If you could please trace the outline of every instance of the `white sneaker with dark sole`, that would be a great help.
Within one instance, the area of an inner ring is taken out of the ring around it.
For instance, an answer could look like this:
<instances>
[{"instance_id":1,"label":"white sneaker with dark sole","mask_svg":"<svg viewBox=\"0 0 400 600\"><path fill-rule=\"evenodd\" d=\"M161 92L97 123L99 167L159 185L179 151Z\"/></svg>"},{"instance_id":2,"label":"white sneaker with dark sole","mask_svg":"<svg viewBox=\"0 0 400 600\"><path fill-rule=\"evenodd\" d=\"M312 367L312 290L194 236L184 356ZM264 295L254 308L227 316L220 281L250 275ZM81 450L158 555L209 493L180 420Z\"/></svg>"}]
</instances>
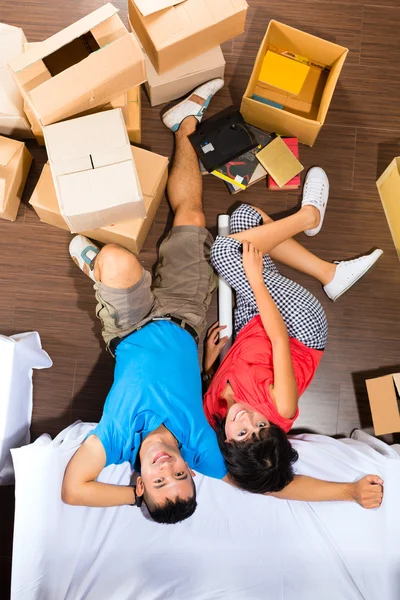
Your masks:
<instances>
[{"instance_id":1,"label":"white sneaker with dark sole","mask_svg":"<svg viewBox=\"0 0 400 600\"><path fill-rule=\"evenodd\" d=\"M186 98L165 112L162 116L162 120L165 125L174 132L178 130L182 121L189 116L193 116L200 122L212 98L224 85L224 80L220 78L216 78L205 83L197 88ZM191 99L194 95L204 100L201 104Z\"/></svg>"},{"instance_id":2,"label":"white sneaker with dark sole","mask_svg":"<svg viewBox=\"0 0 400 600\"><path fill-rule=\"evenodd\" d=\"M333 301L335 301L363 277L376 263L383 253L382 249L376 249L371 254L362 256L359 258L335 263L337 264L335 275L332 281L326 285L323 288L328 297Z\"/></svg>"},{"instance_id":3,"label":"white sneaker with dark sole","mask_svg":"<svg viewBox=\"0 0 400 600\"><path fill-rule=\"evenodd\" d=\"M95 246L91 240L82 235L76 235L69 244L69 252L71 257L77 266L89 277L95 282L96 281L94 276L93 263L94 258L96 257L100 250L97 246Z\"/></svg>"},{"instance_id":4,"label":"white sneaker with dark sole","mask_svg":"<svg viewBox=\"0 0 400 600\"><path fill-rule=\"evenodd\" d=\"M320 220L318 226L310 230L305 230L304 233L308 236L314 236L318 234L322 227L327 205L329 194L329 180L324 170L319 167L312 167L307 174L304 182L302 202L302 206L311 205L317 208L320 213Z\"/></svg>"}]
</instances>

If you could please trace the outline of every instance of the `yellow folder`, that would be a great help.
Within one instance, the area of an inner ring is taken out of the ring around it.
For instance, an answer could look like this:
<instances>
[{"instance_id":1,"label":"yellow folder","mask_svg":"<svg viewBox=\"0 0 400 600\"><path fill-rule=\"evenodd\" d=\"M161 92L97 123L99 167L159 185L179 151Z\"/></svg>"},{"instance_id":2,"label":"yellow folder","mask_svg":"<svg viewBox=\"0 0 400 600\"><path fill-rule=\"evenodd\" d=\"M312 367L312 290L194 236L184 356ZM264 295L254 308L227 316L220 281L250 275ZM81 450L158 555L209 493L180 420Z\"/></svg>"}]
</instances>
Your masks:
<instances>
[{"instance_id":1,"label":"yellow folder","mask_svg":"<svg viewBox=\"0 0 400 600\"><path fill-rule=\"evenodd\" d=\"M271 51L267 51L263 61L259 77L260 82L277 88L294 95L298 95L301 90L310 69L310 67L306 65Z\"/></svg>"}]
</instances>

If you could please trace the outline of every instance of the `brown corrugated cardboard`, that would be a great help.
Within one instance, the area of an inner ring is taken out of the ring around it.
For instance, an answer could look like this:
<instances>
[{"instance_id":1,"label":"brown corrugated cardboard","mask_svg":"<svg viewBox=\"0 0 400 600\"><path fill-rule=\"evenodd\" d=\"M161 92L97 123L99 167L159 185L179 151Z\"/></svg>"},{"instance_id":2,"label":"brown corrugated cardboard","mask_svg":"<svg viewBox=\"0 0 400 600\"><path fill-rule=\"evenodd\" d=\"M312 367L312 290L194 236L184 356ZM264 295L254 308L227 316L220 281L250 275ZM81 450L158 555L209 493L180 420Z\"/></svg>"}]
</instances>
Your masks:
<instances>
[{"instance_id":1,"label":"brown corrugated cardboard","mask_svg":"<svg viewBox=\"0 0 400 600\"><path fill-rule=\"evenodd\" d=\"M372 379L366 381L375 434L382 435L400 432L400 410L398 400L400 393L400 373L396 373Z\"/></svg>"},{"instance_id":2,"label":"brown corrugated cardboard","mask_svg":"<svg viewBox=\"0 0 400 600\"><path fill-rule=\"evenodd\" d=\"M205 82L215 78L224 78L225 62L220 46L219 46L159 76L147 56L145 57L146 65L147 80L145 86L148 93L151 105L154 106L174 100L186 94L198 86Z\"/></svg>"},{"instance_id":3,"label":"brown corrugated cardboard","mask_svg":"<svg viewBox=\"0 0 400 600\"><path fill-rule=\"evenodd\" d=\"M71 232L78 232L104 226L134 218L141 218L145 216L145 209L136 169L132 156L121 109L114 109L58 123L44 127L44 137L61 213L69 226Z\"/></svg>"},{"instance_id":4,"label":"brown corrugated cardboard","mask_svg":"<svg viewBox=\"0 0 400 600\"><path fill-rule=\"evenodd\" d=\"M400 261L400 157L395 157L376 183L384 210L389 227L398 256Z\"/></svg>"},{"instance_id":5,"label":"brown corrugated cardboard","mask_svg":"<svg viewBox=\"0 0 400 600\"><path fill-rule=\"evenodd\" d=\"M246 15L248 6L246 0L187 0L161 11L157 9L157 2L153 0L147 0L145 4L141 1L140 6L151 7L150 11L156 8L157 12L144 16L138 6L137 0L129 0L129 17L133 27L157 73L162 74L191 59L196 57L228 40L240 35L244 30Z\"/></svg>"},{"instance_id":6,"label":"brown corrugated cardboard","mask_svg":"<svg viewBox=\"0 0 400 600\"><path fill-rule=\"evenodd\" d=\"M5 24L0 23L0 134L9 136L20 139L34 138L23 110L23 99L9 68L8 69L7 63L23 52L24 44L26 40L22 29Z\"/></svg>"},{"instance_id":7,"label":"brown corrugated cardboard","mask_svg":"<svg viewBox=\"0 0 400 600\"><path fill-rule=\"evenodd\" d=\"M35 45L26 52L9 63L12 73L27 104L42 125L48 125L103 105L145 81L144 56L135 36L127 31L117 14L118 10L109 3L46 40Z\"/></svg>"},{"instance_id":8,"label":"brown corrugated cardboard","mask_svg":"<svg viewBox=\"0 0 400 600\"><path fill-rule=\"evenodd\" d=\"M248 85L242 100L241 112L246 121L257 127L291 137L297 137L300 142L312 146L316 139L321 128L325 121L328 109L342 68L348 52L346 48L319 38L272 20L269 25L263 41L260 47ZM279 90L258 84L259 74L264 57L268 49L275 51L288 51L317 63L325 65L325 71L312 65L299 96L292 96ZM284 110L253 99L252 95L258 95L283 105Z\"/></svg>"},{"instance_id":9,"label":"brown corrugated cardboard","mask_svg":"<svg viewBox=\"0 0 400 600\"><path fill-rule=\"evenodd\" d=\"M147 16L159 11L179 4L186 0L134 0L137 6L143 16Z\"/></svg>"},{"instance_id":10,"label":"brown corrugated cardboard","mask_svg":"<svg viewBox=\"0 0 400 600\"><path fill-rule=\"evenodd\" d=\"M136 253L140 252L165 191L168 175L168 159L164 157L136 147L131 147L132 155L136 165L143 194L146 211L146 217L141 219L132 219L124 222L93 230L82 232L88 237L104 243L117 243ZM42 221L68 231L68 227L60 213L53 181L49 164L46 164L31 198L30 203Z\"/></svg>"},{"instance_id":11,"label":"brown corrugated cardboard","mask_svg":"<svg viewBox=\"0 0 400 600\"><path fill-rule=\"evenodd\" d=\"M302 171L304 168L295 156L284 142L281 137L278 137L265 146L261 151L256 154L256 157L267 172L272 177L279 187L282 187Z\"/></svg>"},{"instance_id":12,"label":"brown corrugated cardboard","mask_svg":"<svg viewBox=\"0 0 400 600\"><path fill-rule=\"evenodd\" d=\"M16 219L20 202L28 173L32 162L32 157L26 148L24 143L0 136L0 218L6 219L12 221Z\"/></svg>"}]
</instances>

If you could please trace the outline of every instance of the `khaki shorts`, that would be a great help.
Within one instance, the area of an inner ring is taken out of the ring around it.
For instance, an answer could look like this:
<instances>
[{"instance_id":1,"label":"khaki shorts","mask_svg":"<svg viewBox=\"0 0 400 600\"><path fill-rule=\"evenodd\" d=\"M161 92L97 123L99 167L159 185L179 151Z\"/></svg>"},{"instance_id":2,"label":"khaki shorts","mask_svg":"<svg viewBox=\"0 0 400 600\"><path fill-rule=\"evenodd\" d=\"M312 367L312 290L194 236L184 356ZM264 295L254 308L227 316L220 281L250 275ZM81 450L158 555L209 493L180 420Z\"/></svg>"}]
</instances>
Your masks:
<instances>
[{"instance_id":1,"label":"khaki shorts","mask_svg":"<svg viewBox=\"0 0 400 600\"><path fill-rule=\"evenodd\" d=\"M159 260L157 264L155 277L153 281L150 273L144 269L141 279L132 287L125 289L111 288L97 281L94 286L97 302L96 313L102 323L102 334L107 346L115 338L122 338L140 328L155 317L169 315L182 319L200 335L206 327L206 313L211 301L212 294L217 284L217 278L210 264L210 249L213 242L212 236L207 229L196 226L180 226L172 228L167 237L162 243L159 250Z\"/></svg>"}]
</instances>

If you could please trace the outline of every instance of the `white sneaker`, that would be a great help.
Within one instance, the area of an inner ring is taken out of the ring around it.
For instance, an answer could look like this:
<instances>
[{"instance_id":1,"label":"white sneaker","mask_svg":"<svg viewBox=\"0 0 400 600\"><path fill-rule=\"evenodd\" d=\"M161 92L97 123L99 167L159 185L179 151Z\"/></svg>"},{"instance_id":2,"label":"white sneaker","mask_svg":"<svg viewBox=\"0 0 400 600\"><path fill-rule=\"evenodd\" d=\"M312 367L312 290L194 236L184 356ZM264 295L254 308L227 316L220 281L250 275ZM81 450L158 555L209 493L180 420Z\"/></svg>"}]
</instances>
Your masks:
<instances>
[{"instance_id":1,"label":"white sneaker","mask_svg":"<svg viewBox=\"0 0 400 600\"><path fill-rule=\"evenodd\" d=\"M338 262L336 262L337 266L335 275L332 281L326 285L323 288L328 297L333 301L335 301L365 275L374 265L384 252L380 249L376 249L371 254L362 256L356 259Z\"/></svg>"},{"instance_id":2,"label":"white sneaker","mask_svg":"<svg viewBox=\"0 0 400 600\"><path fill-rule=\"evenodd\" d=\"M302 202L302 206L311 205L316 207L320 213L320 221L317 227L313 229L304 231L305 234L309 236L314 236L318 234L322 227L329 195L329 180L324 170L319 167L312 167L308 172L304 182Z\"/></svg>"},{"instance_id":3,"label":"white sneaker","mask_svg":"<svg viewBox=\"0 0 400 600\"><path fill-rule=\"evenodd\" d=\"M76 235L70 243L69 248L70 255L77 266L89 277L95 282L96 280L94 276L93 261L99 252L99 248L92 243L89 239L82 235Z\"/></svg>"},{"instance_id":4,"label":"white sneaker","mask_svg":"<svg viewBox=\"0 0 400 600\"><path fill-rule=\"evenodd\" d=\"M178 130L181 123L187 116L193 116L200 122L212 98L224 85L224 80L220 78L217 78L203 84L194 90L189 96L162 115L162 120L164 124L174 132ZM205 100L202 104L201 104L191 99L195 95Z\"/></svg>"}]
</instances>

